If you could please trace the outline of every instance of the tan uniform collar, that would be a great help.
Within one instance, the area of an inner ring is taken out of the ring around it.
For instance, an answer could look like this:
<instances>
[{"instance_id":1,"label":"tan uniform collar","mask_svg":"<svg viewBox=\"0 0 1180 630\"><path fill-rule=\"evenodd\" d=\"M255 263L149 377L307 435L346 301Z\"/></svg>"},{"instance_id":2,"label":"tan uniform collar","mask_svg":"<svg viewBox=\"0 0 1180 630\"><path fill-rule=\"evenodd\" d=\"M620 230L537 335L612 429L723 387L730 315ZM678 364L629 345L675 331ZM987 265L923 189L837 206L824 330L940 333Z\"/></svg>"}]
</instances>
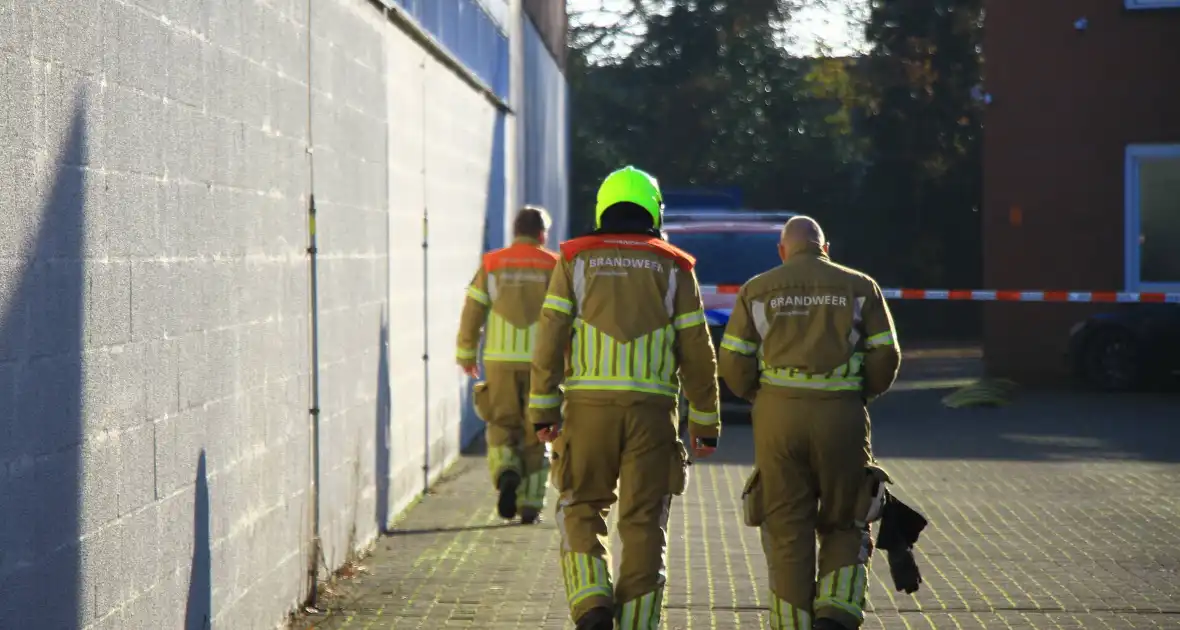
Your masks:
<instances>
[{"instance_id":1,"label":"tan uniform collar","mask_svg":"<svg viewBox=\"0 0 1180 630\"><path fill-rule=\"evenodd\" d=\"M536 239L531 237L522 236L514 237L512 244L515 245L528 245L539 246L540 242Z\"/></svg>"}]
</instances>

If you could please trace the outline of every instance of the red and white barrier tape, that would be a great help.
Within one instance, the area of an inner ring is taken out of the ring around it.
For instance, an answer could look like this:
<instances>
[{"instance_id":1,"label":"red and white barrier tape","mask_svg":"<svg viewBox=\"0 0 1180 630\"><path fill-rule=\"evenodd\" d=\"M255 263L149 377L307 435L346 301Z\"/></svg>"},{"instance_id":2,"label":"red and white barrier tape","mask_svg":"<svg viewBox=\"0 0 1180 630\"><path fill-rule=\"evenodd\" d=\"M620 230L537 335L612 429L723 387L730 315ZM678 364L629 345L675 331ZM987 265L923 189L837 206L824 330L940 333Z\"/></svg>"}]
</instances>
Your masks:
<instances>
[{"instance_id":1,"label":"red and white barrier tape","mask_svg":"<svg viewBox=\"0 0 1180 630\"><path fill-rule=\"evenodd\" d=\"M1081 292L1057 291L977 290L905 289L891 289L881 289L886 299L917 300L961 301L1043 302L1064 303L1180 303L1180 293L1150 292ZM702 293L729 294L736 294L740 287L736 285L720 285L713 287L702 286Z\"/></svg>"},{"instance_id":2,"label":"red and white barrier tape","mask_svg":"<svg viewBox=\"0 0 1180 630\"><path fill-rule=\"evenodd\" d=\"M1180 303L1180 293L1148 292L1137 293L1129 292L1076 292L1062 291L962 290L900 289L883 289L882 292L887 299L918 300L998 301L1011 302L1053 302L1076 303Z\"/></svg>"}]
</instances>

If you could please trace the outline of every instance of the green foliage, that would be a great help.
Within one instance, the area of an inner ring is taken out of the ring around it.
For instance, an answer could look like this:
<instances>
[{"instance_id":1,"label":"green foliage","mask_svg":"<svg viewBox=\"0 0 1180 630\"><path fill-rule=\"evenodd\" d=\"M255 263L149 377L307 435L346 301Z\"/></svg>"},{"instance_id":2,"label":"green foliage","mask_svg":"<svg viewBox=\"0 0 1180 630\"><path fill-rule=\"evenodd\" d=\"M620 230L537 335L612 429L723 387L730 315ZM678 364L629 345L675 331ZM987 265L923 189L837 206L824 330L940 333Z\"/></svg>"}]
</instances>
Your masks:
<instances>
[{"instance_id":1,"label":"green foliage","mask_svg":"<svg viewBox=\"0 0 1180 630\"><path fill-rule=\"evenodd\" d=\"M892 256L901 255L892 272L898 282L927 286L977 286L981 275L981 243L980 232L982 107L971 95L982 79L982 0L873 0L866 34L873 47L866 61L866 115L864 131L871 144L870 165L864 188L864 205L873 209L877 233L896 246Z\"/></svg>"},{"instance_id":2,"label":"green foliage","mask_svg":"<svg viewBox=\"0 0 1180 630\"><path fill-rule=\"evenodd\" d=\"M809 0L632 0L614 18L591 23L575 19L569 65L573 113L573 207L588 219L599 178L628 162L654 173L665 187L721 185L742 187L750 207L788 209L814 214L826 225L838 257L867 270L887 285L976 287L980 279L980 235L982 110L971 94L982 81L982 0L870 0L865 33L870 48L866 55L842 58L822 54L805 59L788 54L783 45L793 10ZM612 42L625 42L629 47L617 50Z\"/></svg>"},{"instance_id":3,"label":"green foliage","mask_svg":"<svg viewBox=\"0 0 1180 630\"><path fill-rule=\"evenodd\" d=\"M652 170L666 187L720 185L741 186L751 207L797 209L821 215L850 202L848 180L860 168L856 141L850 141L848 115L839 99L811 88L809 78L815 60L790 57L781 44L789 14L787 3L776 0L670 0L666 2L637 3L644 11L644 32L626 56L602 55L603 43L622 36L601 25L575 28L569 73L573 103L573 207L583 213L582 226L598 178L628 162ZM627 26L636 14L632 11L618 17Z\"/></svg>"}]
</instances>

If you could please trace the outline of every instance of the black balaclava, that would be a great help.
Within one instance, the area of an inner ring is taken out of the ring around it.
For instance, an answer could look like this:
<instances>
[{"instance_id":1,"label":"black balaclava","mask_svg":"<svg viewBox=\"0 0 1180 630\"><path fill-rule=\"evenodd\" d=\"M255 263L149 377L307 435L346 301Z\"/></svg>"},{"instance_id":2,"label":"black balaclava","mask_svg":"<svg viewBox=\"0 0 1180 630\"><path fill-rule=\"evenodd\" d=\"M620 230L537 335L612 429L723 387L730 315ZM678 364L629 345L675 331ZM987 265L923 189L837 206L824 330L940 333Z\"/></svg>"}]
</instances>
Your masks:
<instances>
[{"instance_id":1,"label":"black balaclava","mask_svg":"<svg viewBox=\"0 0 1180 630\"><path fill-rule=\"evenodd\" d=\"M660 231L653 223L651 214L640 205L628 202L622 202L613 205L604 210L601 217L601 226L592 233L596 235L617 234L626 234L652 236L658 238L662 238Z\"/></svg>"}]
</instances>

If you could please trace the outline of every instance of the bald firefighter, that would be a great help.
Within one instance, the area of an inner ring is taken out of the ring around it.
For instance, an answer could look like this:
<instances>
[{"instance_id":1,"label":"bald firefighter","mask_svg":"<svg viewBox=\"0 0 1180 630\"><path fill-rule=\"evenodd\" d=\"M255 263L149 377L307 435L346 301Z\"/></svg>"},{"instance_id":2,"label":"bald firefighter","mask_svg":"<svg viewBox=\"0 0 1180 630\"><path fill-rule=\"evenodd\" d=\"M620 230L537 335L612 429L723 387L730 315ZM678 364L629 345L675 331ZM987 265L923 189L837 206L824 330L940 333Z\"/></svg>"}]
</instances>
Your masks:
<instances>
[{"instance_id":1,"label":"bald firefighter","mask_svg":"<svg viewBox=\"0 0 1180 630\"><path fill-rule=\"evenodd\" d=\"M504 519L513 519L519 513L524 524L535 524L544 505L548 467L546 446L540 442L526 420L531 356L535 343L538 319L552 272L557 263L558 254L543 247L551 222L546 210L526 205L514 219L514 242L508 247L486 254L467 291L457 342L457 361L464 371L473 378L481 376L476 354L483 336L483 357L486 379L475 386L474 396L477 413L487 424L488 463L493 485L499 491L498 512Z\"/></svg>"},{"instance_id":2,"label":"bald firefighter","mask_svg":"<svg viewBox=\"0 0 1180 630\"><path fill-rule=\"evenodd\" d=\"M784 264L753 278L741 287L719 351L720 375L734 393L753 402L752 418L755 441L755 469L743 494L746 523L761 528L772 594L771 627L776 630L834 630L859 628L863 622L869 558L872 548L868 524L880 515L885 475L873 461L867 403L892 387L901 361L891 314L876 282L867 275L831 262L822 229L812 218L797 216L786 223L778 250ZM816 537L819 543L817 584Z\"/></svg>"},{"instance_id":3,"label":"bald firefighter","mask_svg":"<svg viewBox=\"0 0 1180 630\"><path fill-rule=\"evenodd\" d=\"M595 233L562 244L560 260L545 298L533 361L529 414L542 441L553 441L551 483L561 493L556 516L561 538L560 560L569 607L578 629L612 629L643 630L658 628L664 591L667 532L672 497L682 494L687 484L688 454L678 435L678 406L681 384L689 404L689 436L697 457L707 457L716 447L720 429L715 354L705 321L693 258L660 238L663 204L657 180L640 170L630 166L610 174L598 189ZM606 544L608 512L617 499L619 506L618 529L625 549L613 586Z\"/></svg>"}]
</instances>

